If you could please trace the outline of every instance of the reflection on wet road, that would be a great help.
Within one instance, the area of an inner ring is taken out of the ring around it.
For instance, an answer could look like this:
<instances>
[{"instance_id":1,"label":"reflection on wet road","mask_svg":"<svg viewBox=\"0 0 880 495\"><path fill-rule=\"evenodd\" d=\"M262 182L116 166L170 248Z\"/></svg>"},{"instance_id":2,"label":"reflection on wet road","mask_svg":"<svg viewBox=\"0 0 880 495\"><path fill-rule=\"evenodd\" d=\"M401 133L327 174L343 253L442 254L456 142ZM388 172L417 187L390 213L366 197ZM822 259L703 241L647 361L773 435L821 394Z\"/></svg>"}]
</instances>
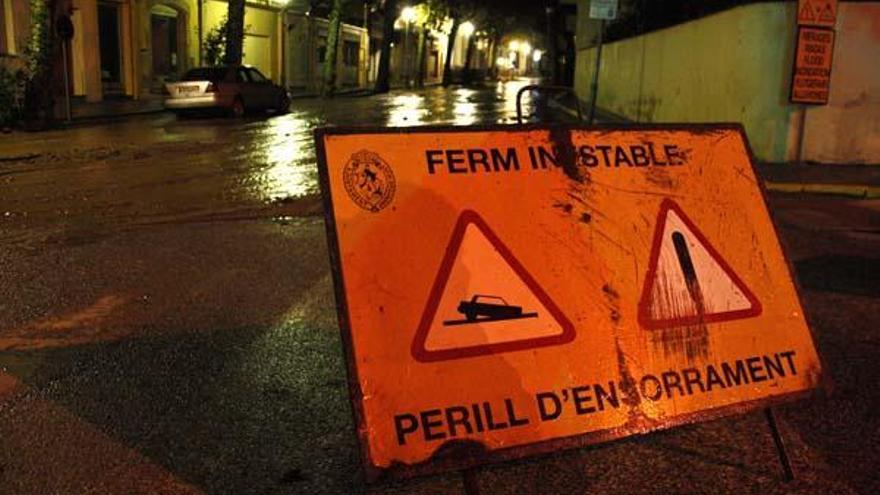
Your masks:
<instances>
[{"instance_id":1,"label":"reflection on wet road","mask_svg":"<svg viewBox=\"0 0 880 495\"><path fill-rule=\"evenodd\" d=\"M148 494L161 493L364 493L348 392L318 191L312 130L327 125L514 124L517 92L528 80L473 89L463 88L397 91L381 96L294 101L289 114L269 118L179 120L168 113L38 134L0 134L0 493L35 495L51 493ZM694 491L704 487L714 493L836 493L877 492L873 461L880 456L880 442L876 442L878 397L861 391L880 378L875 367L860 365L875 361L878 303L862 259L877 257L876 224L865 225L856 237L840 236L839 218L876 218L879 205L865 215L865 202L805 199L782 203L783 232L808 280L807 309L814 313L819 338L838 386L834 399L780 408L780 423L797 462L798 481L783 485L774 470L776 455L760 415L749 415L593 448L550 455L479 470L479 484L492 493L600 493L627 490L642 493ZM370 488L370 494L462 493L457 473Z\"/></svg>"},{"instance_id":2,"label":"reflection on wet road","mask_svg":"<svg viewBox=\"0 0 880 495\"><path fill-rule=\"evenodd\" d=\"M532 81L520 80L479 88L431 88L420 91L398 91L370 97L342 97L332 100L308 99L295 101L287 115L250 118L244 122L223 118L180 120L169 114L139 117L122 122L37 134L17 134L12 140L0 142L0 155L4 160L1 178L5 192L1 214L6 228L3 237L9 240L44 240L71 230L114 228L141 224L278 215L316 214L318 189L312 132L317 127L335 125L410 126L436 124L456 125L516 123L515 92Z\"/></svg>"}]
</instances>

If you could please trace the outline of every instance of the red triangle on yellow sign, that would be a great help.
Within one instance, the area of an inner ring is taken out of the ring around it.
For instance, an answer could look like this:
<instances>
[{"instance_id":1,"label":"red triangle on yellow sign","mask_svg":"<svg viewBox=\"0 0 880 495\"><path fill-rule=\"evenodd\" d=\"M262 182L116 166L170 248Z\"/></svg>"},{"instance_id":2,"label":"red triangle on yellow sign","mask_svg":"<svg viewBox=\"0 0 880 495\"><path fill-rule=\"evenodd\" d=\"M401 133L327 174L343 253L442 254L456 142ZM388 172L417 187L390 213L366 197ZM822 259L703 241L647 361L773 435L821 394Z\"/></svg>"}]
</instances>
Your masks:
<instances>
[{"instance_id":1,"label":"red triangle on yellow sign","mask_svg":"<svg viewBox=\"0 0 880 495\"><path fill-rule=\"evenodd\" d=\"M422 363L502 353L568 343L574 339L575 331L572 323L483 219L474 211L464 210L458 218L433 285L411 348L412 356Z\"/></svg>"}]
</instances>

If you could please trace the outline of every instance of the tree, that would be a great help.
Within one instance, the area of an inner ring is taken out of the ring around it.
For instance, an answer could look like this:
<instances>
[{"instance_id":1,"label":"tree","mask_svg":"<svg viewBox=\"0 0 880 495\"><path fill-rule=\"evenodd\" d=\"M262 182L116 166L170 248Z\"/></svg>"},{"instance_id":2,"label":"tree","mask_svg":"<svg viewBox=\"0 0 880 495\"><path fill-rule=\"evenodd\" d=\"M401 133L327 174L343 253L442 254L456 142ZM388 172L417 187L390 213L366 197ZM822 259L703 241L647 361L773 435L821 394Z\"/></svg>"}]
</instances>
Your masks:
<instances>
[{"instance_id":1,"label":"tree","mask_svg":"<svg viewBox=\"0 0 880 495\"><path fill-rule=\"evenodd\" d=\"M23 85L23 113L26 126L32 129L45 128L55 118L55 95L63 92L63 74L61 52L61 39L56 34L56 20L62 15L67 15L66 5L56 0L32 0L30 4L31 12L31 31L27 46L24 51L26 67L19 77L19 83Z\"/></svg>"},{"instance_id":2,"label":"tree","mask_svg":"<svg viewBox=\"0 0 880 495\"><path fill-rule=\"evenodd\" d=\"M383 13L383 33L377 77L375 85L375 92L380 93L385 93L389 91L390 87L390 69L391 45L394 35L394 26L397 15L397 0L386 0L384 4Z\"/></svg>"},{"instance_id":3,"label":"tree","mask_svg":"<svg viewBox=\"0 0 880 495\"><path fill-rule=\"evenodd\" d=\"M416 59L417 63L416 76L416 86L420 87L424 86L427 58L427 44L431 30L440 29L445 21L446 17L442 2L438 0L429 0L416 6L416 24L420 26Z\"/></svg>"},{"instance_id":4,"label":"tree","mask_svg":"<svg viewBox=\"0 0 880 495\"><path fill-rule=\"evenodd\" d=\"M224 16L220 23L215 26L206 33L204 41L204 61L207 66L216 66L222 64L225 60L225 54L227 39L227 35L229 24L228 18Z\"/></svg>"},{"instance_id":5,"label":"tree","mask_svg":"<svg viewBox=\"0 0 880 495\"><path fill-rule=\"evenodd\" d=\"M442 86L447 88L451 83L451 63L453 52L455 48L455 41L460 23L460 17L452 17L452 24L448 38L444 64L444 71L442 79Z\"/></svg>"},{"instance_id":6,"label":"tree","mask_svg":"<svg viewBox=\"0 0 880 495\"><path fill-rule=\"evenodd\" d=\"M494 79L497 78L497 69L496 60L499 56L499 49L501 45L502 38L511 31L515 23L515 19L509 16L501 17L496 16L491 22L486 24L486 26L483 30L489 43L488 51L489 73L490 77Z\"/></svg>"},{"instance_id":7,"label":"tree","mask_svg":"<svg viewBox=\"0 0 880 495\"><path fill-rule=\"evenodd\" d=\"M344 6L345 0L333 0L332 7L330 12L323 70L323 76L322 97L332 97L335 92L335 88L337 76L337 58L342 11Z\"/></svg>"},{"instance_id":8,"label":"tree","mask_svg":"<svg viewBox=\"0 0 880 495\"><path fill-rule=\"evenodd\" d=\"M224 58L224 63L228 65L240 65L242 61L244 34L244 30L245 0L228 0L226 38L226 42Z\"/></svg>"},{"instance_id":9,"label":"tree","mask_svg":"<svg viewBox=\"0 0 880 495\"><path fill-rule=\"evenodd\" d=\"M466 50L465 63L463 73L463 83L468 84L473 82L474 72L472 67L476 42L477 38L484 35L481 31L474 31L468 38L468 42ZM470 22L474 23L478 25L486 24L486 21L489 17L488 13L484 8L476 7L470 17Z\"/></svg>"},{"instance_id":10,"label":"tree","mask_svg":"<svg viewBox=\"0 0 880 495\"><path fill-rule=\"evenodd\" d=\"M451 61L455 47L455 42L460 25L472 17L476 6L473 0L445 0L445 9L447 12L447 16L451 18L452 24L448 39L447 48L444 65L444 71L442 84L445 88L450 85L452 81Z\"/></svg>"}]
</instances>

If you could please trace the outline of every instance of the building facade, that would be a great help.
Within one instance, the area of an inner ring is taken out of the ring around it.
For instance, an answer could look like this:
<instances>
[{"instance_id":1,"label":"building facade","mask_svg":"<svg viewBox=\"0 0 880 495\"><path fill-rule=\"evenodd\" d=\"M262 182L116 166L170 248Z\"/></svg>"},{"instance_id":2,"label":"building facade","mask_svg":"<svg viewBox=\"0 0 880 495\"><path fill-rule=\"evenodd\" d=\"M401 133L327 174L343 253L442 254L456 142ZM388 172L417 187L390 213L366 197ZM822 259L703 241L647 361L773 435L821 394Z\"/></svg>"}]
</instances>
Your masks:
<instances>
[{"instance_id":1,"label":"building facade","mask_svg":"<svg viewBox=\"0 0 880 495\"><path fill-rule=\"evenodd\" d=\"M88 103L117 98L137 99L161 93L164 82L176 80L191 68L207 64L206 49L227 16L227 0L59 0L56 11L70 15L74 34L66 48L70 92L75 98ZM253 0L246 3L243 63L257 68L269 78L295 92L316 93L321 88L329 22L312 9L309 0ZM375 81L382 38L380 14L365 12L360 26L351 22L357 17L348 14L341 25L337 56L337 83L340 89L371 87ZM23 52L31 37L31 2L27 0L0 0L0 65L18 68L24 64ZM416 60L422 26L398 19L392 44L391 65L392 86L409 86L415 82L419 68ZM448 24L442 29L425 31L424 83L430 85L442 82L449 30ZM451 69L459 74L465 66L469 41L474 38L471 68L483 72L490 66L488 42L472 30L459 29L453 51Z\"/></svg>"}]
</instances>

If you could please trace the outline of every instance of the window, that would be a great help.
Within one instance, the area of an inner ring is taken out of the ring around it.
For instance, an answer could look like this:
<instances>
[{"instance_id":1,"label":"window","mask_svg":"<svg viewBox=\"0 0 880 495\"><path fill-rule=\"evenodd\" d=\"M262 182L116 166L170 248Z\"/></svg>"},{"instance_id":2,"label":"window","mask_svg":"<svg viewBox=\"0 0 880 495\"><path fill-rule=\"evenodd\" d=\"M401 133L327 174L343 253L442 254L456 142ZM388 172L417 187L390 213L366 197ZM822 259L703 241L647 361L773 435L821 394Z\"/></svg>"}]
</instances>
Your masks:
<instances>
[{"instance_id":1,"label":"window","mask_svg":"<svg viewBox=\"0 0 880 495\"><path fill-rule=\"evenodd\" d=\"M355 41L347 41L347 40L343 42L343 60L345 65L350 66L357 66L359 59L359 43Z\"/></svg>"},{"instance_id":2,"label":"window","mask_svg":"<svg viewBox=\"0 0 880 495\"><path fill-rule=\"evenodd\" d=\"M182 81L206 81L204 80L215 82L226 80L226 74L227 70L224 68L196 68L189 71L183 76Z\"/></svg>"},{"instance_id":3,"label":"window","mask_svg":"<svg viewBox=\"0 0 880 495\"><path fill-rule=\"evenodd\" d=\"M317 57L318 63L323 63L325 59L326 53L326 41L327 43L326 37L320 37L318 40Z\"/></svg>"},{"instance_id":4,"label":"window","mask_svg":"<svg viewBox=\"0 0 880 495\"><path fill-rule=\"evenodd\" d=\"M264 83L268 81L266 77L261 73L257 70L249 67L248 72L250 77L250 81L256 83Z\"/></svg>"}]
</instances>

